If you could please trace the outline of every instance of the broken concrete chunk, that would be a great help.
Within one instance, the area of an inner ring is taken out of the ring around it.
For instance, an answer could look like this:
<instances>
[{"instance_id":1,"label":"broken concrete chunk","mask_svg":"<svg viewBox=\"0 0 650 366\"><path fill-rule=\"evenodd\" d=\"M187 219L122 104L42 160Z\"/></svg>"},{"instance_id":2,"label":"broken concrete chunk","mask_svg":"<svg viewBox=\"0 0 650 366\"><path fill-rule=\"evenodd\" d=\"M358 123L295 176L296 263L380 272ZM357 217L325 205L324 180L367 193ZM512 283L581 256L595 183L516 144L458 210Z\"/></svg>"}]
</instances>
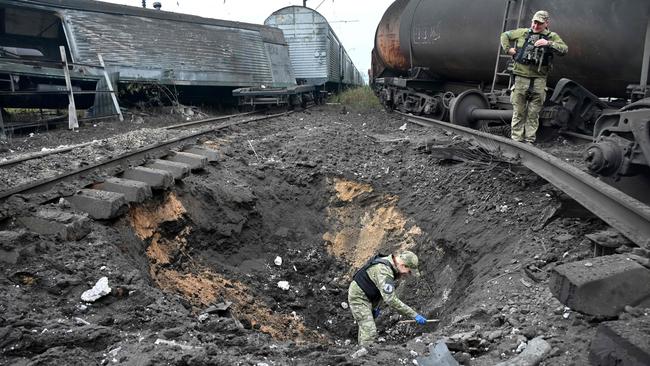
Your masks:
<instances>
[{"instance_id":1,"label":"broken concrete chunk","mask_svg":"<svg viewBox=\"0 0 650 366\"><path fill-rule=\"evenodd\" d=\"M650 337L648 337L650 329L650 317L646 317L641 318L619 321L601 323L591 343L589 357L590 362L594 365L607 366L627 365L634 366L650 365Z\"/></svg>"},{"instance_id":2,"label":"broken concrete chunk","mask_svg":"<svg viewBox=\"0 0 650 366\"><path fill-rule=\"evenodd\" d=\"M572 309L595 316L614 316L623 311L626 305L638 306L644 304L650 305L650 271L626 255L608 255L587 260L564 264L555 267L551 275L549 286L553 295L562 303ZM591 266L584 266L589 262Z\"/></svg>"},{"instance_id":3,"label":"broken concrete chunk","mask_svg":"<svg viewBox=\"0 0 650 366\"><path fill-rule=\"evenodd\" d=\"M224 313L228 311L232 304L232 302L228 301L220 303L214 304L210 306L203 311L203 313L210 314L216 313L222 315L226 315L222 313Z\"/></svg>"},{"instance_id":4,"label":"broken concrete chunk","mask_svg":"<svg viewBox=\"0 0 650 366\"><path fill-rule=\"evenodd\" d=\"M277 284L277 286L283 290L289 290L290 286L288 281L279 281Z\"/></svg>"},{"instance_id":5,"label":"broken concrete chunk","mask_svg":"<svg viewBox=\"0 0 650 366\"><path fill-rule=\"evenodd\" d=\"M79 240L85 237L91 230L89 218L87 216L77 215L54 209L40 209L35 214L18 218L18 222L29 230L42 235L52 235L65 240Z\"/></svg>"},{"instance_id":6,"label":"broken concrete chunk","mask_svg":"<svg viewBox=\"0 0 650 366\"><path fill-rule=\"evenodd\" d=\"M26 242L26 236L27 234L23 231L19 232L13 231L0 231L0 263L16 264L21 256L21 250Z\"/></svg>"},{"instance_id":7,"label":"broken concrete chunk","mask_svg":"<svg viewBox=\"0 0 650 366\"><path fill-rule=\"evenodd\" d=\"M81 295L81 299L86 302L93 302L111 293L111 289L108 285L108 279L109 278L105 277L100 278L92 289L86 291Z\"/></svg>"},{"instance_id":8,"label":"broken concrete chunk","mask_svg":"<svg viewBox=\"0 0 650 366\"><path fill-rule=\"evenodd\" d=\"M550 344L540 337L537 337L528 342L524 350L517 356L509 360L497 364L496 366L536 366L544 359L551 350Z\"/></svg>"},{"instance_id":9,"label":"broken concrete chunk","mask_svg":"<svg viewBox=\"0 0 650 366\"><path fill-rule=\"evenodd\" d=\"M459 366L459 364L454 358L451 354L444 341L439 339L434 345L430 346L430 354L426 357L420 357L416 359L418 366Z\"/></svg>"}]
</instances>

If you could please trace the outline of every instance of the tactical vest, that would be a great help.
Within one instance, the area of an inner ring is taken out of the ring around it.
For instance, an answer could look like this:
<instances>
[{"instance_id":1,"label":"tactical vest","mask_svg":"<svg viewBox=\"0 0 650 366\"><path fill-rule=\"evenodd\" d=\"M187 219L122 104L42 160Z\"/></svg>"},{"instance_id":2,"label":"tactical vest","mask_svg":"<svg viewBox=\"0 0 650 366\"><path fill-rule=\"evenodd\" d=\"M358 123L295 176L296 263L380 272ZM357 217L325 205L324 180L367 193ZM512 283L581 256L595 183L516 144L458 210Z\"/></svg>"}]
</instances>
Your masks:
<instances>
[{"instance_id":1,"label":"tactical vest","mask_svg":"<svg viewBox=\"0 0 650 366\"><path fill-rule=\"evenodd\" d=\"M378 302L382 297L379 290L375 284L370 278L367 271L370 267L378 264L382 264L386 265L390 267L394 275L396 278L398 274L391 264L388 260L381 258L387 255L379 254L372 258L361 268L357 271L353 277L354 280L358 285L364 292L368 298L372 303Z\"/></svg>"},{"instance_id":2,"label":"tactical vest","mask_svg":"<svg viewBox=\"0 0 650 366\"><path fill-rule=\"evenodd\" d=\"M546 34L534 33L529 29L528 31L522 47L518 49L514 57L514 60L519 63L525 65L536 65L547 66L552 62L553 52L547 47L535 47L534 44L537 40L542 39L548 40L551 33Z\"/></svg>"}]
</instances>

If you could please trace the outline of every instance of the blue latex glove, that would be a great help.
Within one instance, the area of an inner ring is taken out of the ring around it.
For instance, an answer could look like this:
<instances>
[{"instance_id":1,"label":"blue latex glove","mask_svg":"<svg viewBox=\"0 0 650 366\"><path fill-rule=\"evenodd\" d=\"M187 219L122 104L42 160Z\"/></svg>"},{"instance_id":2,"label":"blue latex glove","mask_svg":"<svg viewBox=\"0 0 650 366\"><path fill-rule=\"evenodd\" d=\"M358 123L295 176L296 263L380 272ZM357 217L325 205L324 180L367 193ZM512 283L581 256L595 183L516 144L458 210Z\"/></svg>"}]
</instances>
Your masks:
<instances>
[{"instance_id":1,"label":"blue latex glove","mask_svg":"<svg viewBox=\"0 0 650 366\"><path fill-rule=\"evenodd\" d=\"M381 312L379 307L373 309L372 314L374 319L378 318L380 316Z\"/></svg>"},{"instance_id":2,"label":"blue latex glove","mask_svg":"<svg viewBox=\"0 0 650 366\"><path fill-rule=\"evenodd\" d=\"M417 316L416 314L415 320L417 323L421 325L425 325L427 323L427 319L421 315L419 313Z\"/></svg>"}]
</instances>

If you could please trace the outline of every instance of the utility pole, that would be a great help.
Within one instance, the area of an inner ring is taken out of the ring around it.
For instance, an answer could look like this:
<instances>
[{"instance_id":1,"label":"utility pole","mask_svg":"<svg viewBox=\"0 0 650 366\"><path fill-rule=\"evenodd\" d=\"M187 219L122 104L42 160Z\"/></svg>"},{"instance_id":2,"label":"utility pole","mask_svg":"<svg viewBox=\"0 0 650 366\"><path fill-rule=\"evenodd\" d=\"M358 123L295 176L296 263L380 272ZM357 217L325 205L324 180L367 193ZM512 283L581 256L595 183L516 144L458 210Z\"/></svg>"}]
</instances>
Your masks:
<instances>
[{"instance_id":1,"label":"utility pole","mask_svg":"<svg viewBox=\"0 0 650 366\"><path fill-rule=\"evenodd\" d=\"M306 7L307 5L306 6L307 0L303 0L303 7Z\"/></svg>"}]
</instances>

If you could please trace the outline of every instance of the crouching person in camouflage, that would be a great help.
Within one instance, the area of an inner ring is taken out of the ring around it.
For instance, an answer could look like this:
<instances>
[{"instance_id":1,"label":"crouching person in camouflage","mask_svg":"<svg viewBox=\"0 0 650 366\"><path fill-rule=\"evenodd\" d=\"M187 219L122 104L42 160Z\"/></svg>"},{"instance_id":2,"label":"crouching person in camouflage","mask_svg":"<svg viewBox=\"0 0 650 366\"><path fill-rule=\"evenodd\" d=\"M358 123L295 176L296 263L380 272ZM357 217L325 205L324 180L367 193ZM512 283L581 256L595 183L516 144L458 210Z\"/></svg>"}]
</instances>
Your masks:
<instances>
[{"instance_id":1,"label":"crouching person in camouflage","mask_svg":"<svg viewBox=\"0 0 650 366\"><path fill-rule=\"evenodd\" d=\"M354 275L348 291L348 301L352 314L358 325L358 343L364 346L373 343L377 337L377 331L374 319L379 316L379 306L382 300L387 305L404 316L414 320L419 324L426 324L427 320L399 299L395 293L395 280L400 277L411 274L419 278L418 263L418 258L412 251L404 251L400 253L386 256L380 254L372 258L360 269Z\"/></svg>"}]
</instances>

